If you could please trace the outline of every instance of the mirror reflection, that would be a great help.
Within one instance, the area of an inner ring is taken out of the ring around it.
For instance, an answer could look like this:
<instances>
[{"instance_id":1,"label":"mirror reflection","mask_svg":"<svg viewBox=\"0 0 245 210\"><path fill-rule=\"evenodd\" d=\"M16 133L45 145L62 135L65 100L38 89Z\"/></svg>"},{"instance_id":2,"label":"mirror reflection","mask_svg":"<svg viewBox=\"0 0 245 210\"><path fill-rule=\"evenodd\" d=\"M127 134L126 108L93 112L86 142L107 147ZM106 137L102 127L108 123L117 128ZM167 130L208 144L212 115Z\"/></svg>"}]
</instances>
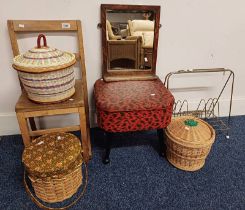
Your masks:
<instances>
[{"instance_id":1,"label":"mirror reflection","mask_svg":"<svg viewBox=\"0 0 245 210\"><path fill-rule=\"evenodd\" d=\"M153 46L154 36L155 16L153 11L130 11L122 10L124 11L114 10L106 10L106 32L107 48L108 58L107 65L109 70L121 70L125 69L146 70L150 70L152 67L152 60Z\"/></svg>"}]
</instances>

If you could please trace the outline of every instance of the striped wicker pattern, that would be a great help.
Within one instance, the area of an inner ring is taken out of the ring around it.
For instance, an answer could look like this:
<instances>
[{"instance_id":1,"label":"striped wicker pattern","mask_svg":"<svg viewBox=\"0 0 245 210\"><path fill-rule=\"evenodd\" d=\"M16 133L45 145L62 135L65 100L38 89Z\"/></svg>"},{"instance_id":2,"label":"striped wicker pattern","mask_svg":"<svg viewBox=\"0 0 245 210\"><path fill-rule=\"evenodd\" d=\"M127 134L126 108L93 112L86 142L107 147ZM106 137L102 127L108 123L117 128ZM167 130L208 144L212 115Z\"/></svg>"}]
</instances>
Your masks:
<instances>
[{"instance_id":1,"label":"striped wicker pattern","mask_svg":"<svg viewBox=\"0 0 245 210\"><path fill-rule=\"evenodd\" d=\"M190 171L194 171L202 168L205 163L205 160L209 153L215 138L215 132L213 128L209 124L202 120L191 116L185 116L183 117L174 118L166 130L166 134L167 138L166 139L167 151L166 155L169 162L178 168L183 170Z\"/></svg>"},{"instance_id":2,"label":"striped wicker pattern","mask_svg":"<svg viewBox=\"0 0 245 210\"><path fill-rule=\"evenodd\" d=\"M42 200L49 203L52 203L64 201L64 200L69 198L74 194L75 194L82 183L82 173L81 166L80 166L70 173L61 178L52 179L48 178L41 178L43 179L38 178L34 178L30 176L29 177L32 183L36 196Z\"/></svg>"},{"instance_id":3,"label":"striped wicker pattern","mask_svg":"<svg viewBox=\"0 0 245 210\"><path fill-rule=\"evenodd\" d=\"M14 63L13 66L18 72L21 81L26 91L29 98L33 101L40 103L51 103L63 101L71 97L75 92L75 80L73 64L76 62L75 55L71 53L61 51L55 48L48 47L45 35L39 34L37 41L37 47L30 50L23 54L16 56L13 60ZM40 42L43 37L44 44L42 47Z\"/></svg>"},{"instance_id":4,"label":"striped wicker pattern","mask_svg":"<svg viewBox=\"0 0 245 210\"><path fill-rule=\"evenodd\" d=\"M34 101L41 103L51 103L59 101L61 101L70 97L75 93L75 87L74 89L75 81L74 70L73 66L68 68L56 71L50 72L40 73L36 74L32 73L28 73L19 71L18 73L21 81L27 93L29 98Z\"/></svg>"},{"instance_id":5,"label":"striped wicker pattern","mask_svg":"<svg viewBox=\"0 0 245 210\"><path fill-rule=\"evenodd\" d=\"M43 72L52 71L52 70L65 68L71 66L75 61L75 55L71 53L67 52L63 52L57 49L53 48L46 47L43 47L39 48L34 48L28 51L24 54L16 56L13 60L14 64L14 68L15 68L22 71L29 72Z\"/></svg>"}]
</instances>

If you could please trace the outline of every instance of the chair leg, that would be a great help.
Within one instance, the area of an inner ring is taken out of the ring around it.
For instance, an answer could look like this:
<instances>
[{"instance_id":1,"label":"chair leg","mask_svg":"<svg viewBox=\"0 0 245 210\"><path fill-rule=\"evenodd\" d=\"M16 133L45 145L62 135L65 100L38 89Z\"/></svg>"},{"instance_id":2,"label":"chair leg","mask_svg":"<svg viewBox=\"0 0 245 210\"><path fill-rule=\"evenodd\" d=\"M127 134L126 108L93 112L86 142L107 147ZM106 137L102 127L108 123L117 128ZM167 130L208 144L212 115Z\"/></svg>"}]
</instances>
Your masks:
<instances>
[{"instance_id":1,"label":"chair leg","mask_svg":"<svg viewBox=\"0 0 245 210\"><path fill-rule=\"evenodd\" d=\"M110 132L106 132L104 133L105 137L105 151L102 161L105 165L106 164L110 163L110 157L109 159L110 154L111 146L112 137Z\"/></svg>"},{"instance_id":2,"label":"chair leg","mask_svg":"<svg viewBox=\"0 0 245 210\"><path fill-rule=\"evenodd\" d=\"M89 130L87 130L87 125L86 120L85 111L84 107L83 107L79 108L79 110L80 125L81 131L82 144L83 152L83 157L85 162L88 163L90 155L89 154L89 148L91 147L89 137L88 139L88 134Z\"/></svg>"},{"instance_id":3,"label":"chair leg","mask_svg":"<svg viewBox=\"0 0 245 210\"><path fill-rule=\"evenodd\" d=\"M164 142L164 130L162 129L157 129L157 133L159 142L159 155L163 157L164 157L165 152L166 150L166 146Z\"/></svg>"},{"instance_id":4,"label":"chair leg","mask_svg":"<svg viewBox=\"0 0 245 210\"><path fill-rule=\"evenodd\" d=\"M23 113L16 113L20 129L24 145L27 146L31 143L31 139L29 133L28 123L26 118L25 117Z\"/></svg>"}]
</instances>

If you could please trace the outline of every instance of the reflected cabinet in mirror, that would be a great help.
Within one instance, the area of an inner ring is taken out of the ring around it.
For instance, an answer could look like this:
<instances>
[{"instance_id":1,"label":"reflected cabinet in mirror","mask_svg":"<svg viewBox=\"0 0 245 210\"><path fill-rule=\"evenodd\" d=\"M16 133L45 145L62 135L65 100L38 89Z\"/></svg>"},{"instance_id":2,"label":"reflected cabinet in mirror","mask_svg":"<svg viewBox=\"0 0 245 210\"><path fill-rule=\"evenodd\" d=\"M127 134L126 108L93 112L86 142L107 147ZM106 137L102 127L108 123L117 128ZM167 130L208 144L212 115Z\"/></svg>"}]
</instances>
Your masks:
<instances>
[{"instance_id":1,"label":"reflected cabinet in mirror","mask_svg":"<svg viewBox=\"0 0 245 210\"><path fill-rule=\"evenodd\" d=\"M146 79L152 79L156 78L155 71L156 66L157 50L159 26L160 10L160 6L126 5L120 5L102 4L101 7L102 40L103 52L103 78L107 81L125 80Z\"/></svg>"}]
</instances>

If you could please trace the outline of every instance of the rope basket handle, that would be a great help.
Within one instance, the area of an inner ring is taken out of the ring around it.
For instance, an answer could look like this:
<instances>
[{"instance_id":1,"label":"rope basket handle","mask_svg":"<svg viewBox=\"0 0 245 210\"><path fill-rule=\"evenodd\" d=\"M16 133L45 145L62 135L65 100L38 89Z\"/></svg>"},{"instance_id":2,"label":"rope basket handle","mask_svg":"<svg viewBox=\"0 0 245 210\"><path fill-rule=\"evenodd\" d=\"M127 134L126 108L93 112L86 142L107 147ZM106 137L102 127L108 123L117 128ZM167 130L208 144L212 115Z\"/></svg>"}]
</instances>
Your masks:
<instances>
[{"instance_id":1,"label":"rope basket handle","mask_svg":"<svg viewBox=\"0 0 245 210\"><path fill-rule=\"evenodd\" d=\"M24 184L26 191L30 197L33 202L39 207L46 210L65 210L71 207L77 203L82 197L84 194L85 193L88 181L88 170L86 162L85 165L85 183L82 191L76 199L71 203L63 207L55 208L50 207L46 206L39 201L33 194L30 189L26 181L26 170L24 170L24 176L23 178Z\"/></svg>"},{"instance_id":2,"label":"rope basket handle","mask_svg":"<svg viewBox=\"0 0 245 210\"><path fill-rule=\"evenodd\" d=\"M43 47L47 47L47 43L46 36L43 34L39 34L37 40L37 48L41 48L42 47L41 44L41 39L43 39Z\"/></svg>"}]
</instances>

